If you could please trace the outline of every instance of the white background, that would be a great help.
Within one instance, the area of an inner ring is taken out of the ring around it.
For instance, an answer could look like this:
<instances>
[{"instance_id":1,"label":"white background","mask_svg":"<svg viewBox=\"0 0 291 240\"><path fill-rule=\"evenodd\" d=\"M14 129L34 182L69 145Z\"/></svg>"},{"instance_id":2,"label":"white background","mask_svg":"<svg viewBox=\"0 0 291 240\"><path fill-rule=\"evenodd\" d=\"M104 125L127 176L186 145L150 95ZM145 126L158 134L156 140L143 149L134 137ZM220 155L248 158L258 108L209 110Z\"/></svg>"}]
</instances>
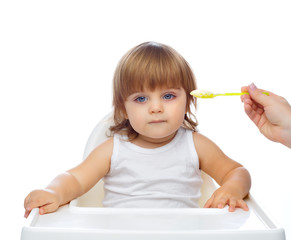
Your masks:
<instances>
[{"instance_id":1,"label":"white background","mask_svg":"<svg viewBox=\"0 0 291 240\"><path fill-rule=\"evenodd\" d=\"M290 103L291 57L291 8L287 1L232 1L188 1L182 0L112 1L0 1L0 103L1 115L0 119L1 199L1 234L7 239L19 239L24 219L23 199L32 189L45 187L55 175L76 165L81 161L85 144L90 133L96 124L111 108L111 80L117 63L125 52L139 43L151 40L168 44L180 52L191 65L196 76L199 88L215 92L240 91L241 86L254 82L260 87L274 92L285 97ZM286 147L269 141L264 138L245 114L239 97L222 97L213 99L199 101L197 115L201 132L218 144L227 155L241 163L248 168L252 176L253 183L251 192L284 228L290 238L291 234L290 184L291 180L291 151Z\"/></svg>"}]
</instances>

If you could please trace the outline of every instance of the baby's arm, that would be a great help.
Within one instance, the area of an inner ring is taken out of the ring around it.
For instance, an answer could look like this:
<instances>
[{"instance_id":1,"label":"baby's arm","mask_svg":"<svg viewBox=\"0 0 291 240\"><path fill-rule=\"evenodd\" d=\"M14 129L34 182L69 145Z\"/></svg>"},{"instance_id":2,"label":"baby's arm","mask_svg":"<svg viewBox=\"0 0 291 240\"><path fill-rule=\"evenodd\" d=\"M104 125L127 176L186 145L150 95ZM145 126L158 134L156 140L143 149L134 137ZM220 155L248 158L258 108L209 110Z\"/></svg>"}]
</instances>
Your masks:
<instances>
[{"instance_id":1,"label":"baby's arm","mask_svg":"<svg viewBox=\"0 0 291 240\"><path fill-rule=\"evenodd\" d=\"M237 206L245 210L248 210L248 206L243 199L248 195L251 185L251 180L250 176L248 172L243 166L229 158L221 151L217 145L210 140L204 136L198 133L193 133L193 138L198 155L200 164L200 169L210 175L221 187L216 190L211 197L206 203L204 207L209 208L211 207L216 208L222 208L226 206L224 205L229 205L229 211L233 212Z\"/></svg>"},{"instance_id":2,"label":"baby's arm","mask_svg":"<svg viewBox=\"0 0 291 240\"><path fill-rule=\"evenodd\" d=\"M73 199L85 193L93 187L101 178L107 174L110 168L110 161L112 153L113 145L113 139L111 138L106 141L95 149L91 153L86 160L76 167L66 172L59 175L48 185L46 189L32 191L25 199L24 203L25 213L24 217L28 217L28 216L33 208L39 208L39 213L42 214L52 212L58 209L58 207L67 203Z\"/></svg>"}]
</instances>

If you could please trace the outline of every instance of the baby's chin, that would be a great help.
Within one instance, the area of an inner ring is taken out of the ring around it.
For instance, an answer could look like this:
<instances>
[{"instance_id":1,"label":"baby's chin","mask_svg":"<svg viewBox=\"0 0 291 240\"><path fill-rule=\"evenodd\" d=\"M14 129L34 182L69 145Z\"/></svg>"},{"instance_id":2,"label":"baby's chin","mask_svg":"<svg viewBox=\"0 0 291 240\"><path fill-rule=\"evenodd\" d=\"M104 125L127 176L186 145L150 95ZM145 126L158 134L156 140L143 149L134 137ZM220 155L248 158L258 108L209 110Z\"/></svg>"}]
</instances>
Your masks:
<instances>
[{"instance_id":1,"label":"baby's chin","mask_svg":"<svg viewBox=\"0 0 291 240\"><path fill-rule=\"evenodd\" d=\"M177 130L173 131L166 131L160 130L156 129L158 130L152 132L151 134L146 134L142 136L149 141L153 142L154 143L159 143L169 141L173 139L175 137Z\"/></svg>"}]
</instances>

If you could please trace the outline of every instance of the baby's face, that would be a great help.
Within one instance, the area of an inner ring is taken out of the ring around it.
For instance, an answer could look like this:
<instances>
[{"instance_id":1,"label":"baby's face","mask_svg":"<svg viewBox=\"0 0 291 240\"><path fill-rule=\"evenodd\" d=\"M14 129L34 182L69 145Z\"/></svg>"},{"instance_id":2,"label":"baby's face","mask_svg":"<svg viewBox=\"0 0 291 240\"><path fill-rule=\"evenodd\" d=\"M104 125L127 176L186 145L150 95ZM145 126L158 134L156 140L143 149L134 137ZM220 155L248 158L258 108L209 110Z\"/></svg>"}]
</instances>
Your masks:
<instances>
[{"instance_id":1,"label":"baby's face","mask_svg":"<svg viewBox=\"0 0 291 240\"><path fill-rule=\"evenodd\" d=\"M137 92L130 95L125 102L126 113L130 123L134 130L142 137L146 137L150 141L156 142L157 140L166 138L176 133L183 122L186 111L186 91L182 88L177 89L157 89L153 91L145 90L142 92Z\"/></svg>"}]
</instances>

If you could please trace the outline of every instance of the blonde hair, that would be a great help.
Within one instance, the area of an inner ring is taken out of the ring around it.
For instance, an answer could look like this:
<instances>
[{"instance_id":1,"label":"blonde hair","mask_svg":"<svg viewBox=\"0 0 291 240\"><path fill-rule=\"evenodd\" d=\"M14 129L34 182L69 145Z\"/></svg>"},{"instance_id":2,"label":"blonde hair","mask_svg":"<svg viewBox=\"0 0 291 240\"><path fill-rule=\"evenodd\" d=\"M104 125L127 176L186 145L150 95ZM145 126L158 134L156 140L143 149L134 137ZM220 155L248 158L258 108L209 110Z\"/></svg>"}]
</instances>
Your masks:
<instances>
[{"instance_id":1,"label":"blonde hair","mask_svg":"<svg viewBox=\"0 0 291 240\"><path fill-rule=\"evenodd\" d=\"M184 118L183 127L197 132L197 126L198 124L195 116L191 111L191 103L197 108L196 98L190 95L189 93L197 88L194 75L187 61L176 51L172 48L166 45L154 42L145 42L133 48L122 57L116 68L113 80L113 96L114 118L114 125L110 127L111 134L112 133L126 134L130 139L133 139L139 135L131 126L129 122L125 117L126 115L124 103L128 96L136 92L142 92L145 88L151 90L164 87L169 88L178 88L182 87L185 90L187 98L186 103L186 113Z\"/></svg>"}]
</instances>

